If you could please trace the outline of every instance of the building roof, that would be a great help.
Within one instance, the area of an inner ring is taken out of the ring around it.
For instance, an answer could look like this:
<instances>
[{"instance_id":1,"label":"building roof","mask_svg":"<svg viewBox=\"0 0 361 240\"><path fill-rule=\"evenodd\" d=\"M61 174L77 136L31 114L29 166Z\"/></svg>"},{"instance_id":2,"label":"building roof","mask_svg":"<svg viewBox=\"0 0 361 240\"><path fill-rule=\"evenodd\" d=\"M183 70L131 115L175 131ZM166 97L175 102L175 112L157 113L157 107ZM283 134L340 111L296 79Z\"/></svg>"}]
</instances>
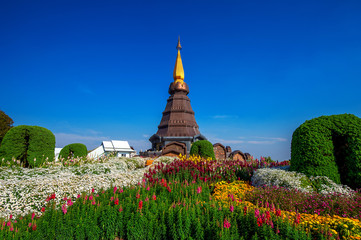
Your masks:
<instances>
[{"instance_id":1,"label":"building roof","mask_svg":"<svg viewBox=\"0 0 361 240\"><path fill-rule=\"evenodd\" d=\"M110 151L120 152L124 151L133 152L135 151L132 149L127 141L113 140L109 140L111 141L103 141L102 144L104 148L104 151Z\"/></svg>"}]
</instances>

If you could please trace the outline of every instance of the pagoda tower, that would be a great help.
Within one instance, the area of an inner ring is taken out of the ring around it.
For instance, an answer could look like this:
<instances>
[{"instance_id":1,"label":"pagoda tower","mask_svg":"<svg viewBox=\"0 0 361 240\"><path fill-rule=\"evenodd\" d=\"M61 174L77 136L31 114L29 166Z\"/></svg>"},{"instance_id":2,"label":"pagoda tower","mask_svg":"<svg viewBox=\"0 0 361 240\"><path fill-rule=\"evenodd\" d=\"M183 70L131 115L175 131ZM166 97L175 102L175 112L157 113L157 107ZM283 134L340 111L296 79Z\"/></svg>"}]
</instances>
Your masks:
<instances>
[{"instance_id":1,"label":"pagoda tower","mask_svg":"<svg viewBox=\"0 0 361 240\"><path fill-rule=\"evenodd\" d=\"M159 124L157 133L151 136L149 140L152 144L152 151L163 151L164 154L165 147L173 143L177 145L186 147L186 153L189 153L190 149L192 143L198 140L207 140L200 132L194 116L194 112L192 109L188 95L189 91L188 85L184 81L184 71L180 51L182 48L180 43L180 39L178 39L177 49L178 51L173 74L174 81L170 85L168 91L170 95L167 102L160 124ZM172 153L176 155L176 151Z\"/></svg>"}]
</instances>

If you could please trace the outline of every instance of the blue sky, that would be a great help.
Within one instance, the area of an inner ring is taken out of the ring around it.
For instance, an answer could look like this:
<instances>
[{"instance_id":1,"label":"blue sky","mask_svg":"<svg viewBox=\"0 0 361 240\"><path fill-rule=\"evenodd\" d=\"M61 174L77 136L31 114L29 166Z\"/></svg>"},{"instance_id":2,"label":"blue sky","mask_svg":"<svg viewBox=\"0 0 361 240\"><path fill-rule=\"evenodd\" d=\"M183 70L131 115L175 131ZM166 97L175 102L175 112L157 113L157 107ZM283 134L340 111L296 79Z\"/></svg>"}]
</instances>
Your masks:
<instances>
[{"instance_id":1,"label":"blue sky","mask_svg":"<svg viewBox=\"0 0 361 240\"><path fill-rule=\"evenodd\" d=\"M179 34L183 49L181 53L185 72L185 81L189 84L191 102L200 131L213 143L219 142L255 156L270 156L274 159L282 161L290 158L290 145L293 131L305 121L323 115L351 113L361 118L361 1L225 1L0 1L0 57L1 109L11 117L17 125L38 125L49 129L55 134L58 148L76 142L85 143L89 150L99 145L103 139L128 140L138 151L150 148L149 137L157 131L166 102L176 57L176 45Z\"/></svg>"}]
</instances>

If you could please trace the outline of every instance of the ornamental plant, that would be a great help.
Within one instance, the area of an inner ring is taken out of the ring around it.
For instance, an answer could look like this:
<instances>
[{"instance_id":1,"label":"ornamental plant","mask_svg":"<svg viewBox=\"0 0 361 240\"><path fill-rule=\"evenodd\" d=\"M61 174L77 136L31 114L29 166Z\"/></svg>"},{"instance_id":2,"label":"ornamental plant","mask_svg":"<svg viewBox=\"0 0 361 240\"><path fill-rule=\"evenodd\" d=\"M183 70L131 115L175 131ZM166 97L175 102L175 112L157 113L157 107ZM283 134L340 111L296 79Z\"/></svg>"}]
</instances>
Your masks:
<instances>
[{"instance_id":1,"label":"ornamental plant","mask_svg":"<svg viewBox=\"0 0 361 240\"><path fill-rule=\"evenodd\" d=\"M22 166L27 167L36 167L41 165L45 162L54 161L55 137L51 131L47 129L42 127L34 126L20 125L12 128L8 131L3 139L2 143L0 147L0 159L3 159L7 162L19 160Z\"/></svg>"},{"instance_id":2,"label":"ornamental plant","mask_svg":"<svg viewBox=\"0 0 361 240\"><path fill-rule=\"evenodd\" d=\"M200 140L193 143L190 150L190 155L201 156L199 157L206 158L210 158L215 159L215 156L212 143L206 140Z\"/></svg>"},{"instance_id":3,"label":"ornamental plant","mask_svg":"<svg viewBox=\"0 0 361 240\"><path fill-rule=\"evenodd\" d=\"M59 154L59 158L65 158L65 159L69 158L73 158L86 157L87 155L87 148L84 144L78 143L72 143L74 144L69 144L67 145L63 148L62 149Z\"/></svg>"},{"instance_id":4,"label":"ornamental plant","mask_svg":"<svg viewBox=\"0 0 361 240\"><path fill-rule=\"evenodd\" d=\"M340 114L342 115L323 116L307 121L297 128L293 133L291 147L291 170L301 172L309 176L326 176L336 183L340 183L345 184L354 189L361 188L361 119L351 114Z\"/></svg>"}]
</instances>

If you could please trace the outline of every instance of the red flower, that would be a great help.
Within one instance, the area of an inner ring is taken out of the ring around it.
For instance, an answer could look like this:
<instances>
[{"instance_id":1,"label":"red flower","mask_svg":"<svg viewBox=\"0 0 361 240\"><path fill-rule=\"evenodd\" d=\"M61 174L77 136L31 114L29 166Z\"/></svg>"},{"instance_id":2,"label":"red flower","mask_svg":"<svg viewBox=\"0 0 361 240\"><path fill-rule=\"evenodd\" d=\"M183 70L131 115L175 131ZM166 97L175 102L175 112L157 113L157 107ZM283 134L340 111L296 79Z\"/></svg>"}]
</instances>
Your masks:
<instances>
[{"instance_id":1,"label":"red flower","mask_svg":"<svg viewBox=\"0 0 361 240\"><path fill-rule=\"evenodd\" d=\"M224 228L230 228L231 225L227 219L225 217L224 222Z\"/></svg>"},{"instance_id":2,"label":"red flower","mask_svg":"<svg viewBox=\"0 0 361 240\"><path fill-rule=\"evenodd\" d=\"M119 209L119 212L122 212L123 210L121 206Z\"/></svg>"},{"instance_id":3,"label":"red flower","mask_svg":"<svg viewBox=\"0 0 361 240\"><path fill-rule=\"evenodd\" d=\"M114 202L115 205L118 205L119 203L119 199L117 197L116 200Z\"/></svg>"},{"instance_id":4,"label":"red flower","mask_svg":"<svg viewBox=\"0 0 361 240\"><path fill-rule=\"evenodd\" d=\"M11 214L10 213L9 219L12 219L13 215Z\"/></svg>"},{"instance_id":5,"label":"red flower","mask_svg":"<svg viewBox=\"0 0 361 240\"><path fill-rule=\"evenodd\" d=\"M33 220L35 216L35 213L32 213L32 215L31 219Z\"/></svg>"},{"instance_id":6,"label":"red flower","mask_svg":"<svg viewBox=\"0 0 361 240\"><path fill-rule=\"evenodd\" d=\"M153 200L156 200L156 196L155 193L152 197Z\"/></svg>"},{"instance_id":7,"label":"red flower","mask_svg":"<svg viewBox=\"0 0 361 240\"><path fill-rule=\"evenodd\" d=\"M230 211L233 212L234 210L234 206L232 205L230 205Z\"/></svg>"},{"instance_id":8,"label":"red flower","mask_svg":"<svg viewBox=\"0 0 361 240\"><path fill-rule=\"evenodd\" d=\"M41 212L45 212L45 207L42 207L41 210Z\"/></svg>"},{"instance_id":9,"label":"red flower","mask_svg":"<svg viewBox=\"0 0 361 240\"><path fill-rule=\"evenodd\" d=\"M141 199L139 202L139 209L141 210L143 206L143 201Z\"/></svg>"},{"instance_id":10,"label":"red flower","mask_svg":"<svg viewBox=\"0 0 361 240\"><path fill-rule=\"evenodd\" d=\"M91 191L93 194L95 190L93 187Z\"/></svg>"},{"instance_id":11,"label":"red flower","mask_svg":"<svg viewBox=\"0 0 361 240\"><path fill-rule=\"evenodd\" d=\"M201 186L197 188L197 194L201 193L202 191L202 187Z\"/></svg>"},{"instance_id":12,"label":"red flower","mask_svg":"<svg viewBox=\"0 0 361 240\"><path fill-rule=\"evenodd\" d=\"M35 231L36 231L37 226L36 225L35 223L32 227L32 230Z\"/></svg>"},{"instance_id":13,"label":"red flower","mask_svg":"<svg viewBox=\"0 0 361 240\"><path fill-rule=\"evenodd\" d=\"M116 193L117 189L116 185L113 190L114 194Z\"/></svg>"}]
</instances>

